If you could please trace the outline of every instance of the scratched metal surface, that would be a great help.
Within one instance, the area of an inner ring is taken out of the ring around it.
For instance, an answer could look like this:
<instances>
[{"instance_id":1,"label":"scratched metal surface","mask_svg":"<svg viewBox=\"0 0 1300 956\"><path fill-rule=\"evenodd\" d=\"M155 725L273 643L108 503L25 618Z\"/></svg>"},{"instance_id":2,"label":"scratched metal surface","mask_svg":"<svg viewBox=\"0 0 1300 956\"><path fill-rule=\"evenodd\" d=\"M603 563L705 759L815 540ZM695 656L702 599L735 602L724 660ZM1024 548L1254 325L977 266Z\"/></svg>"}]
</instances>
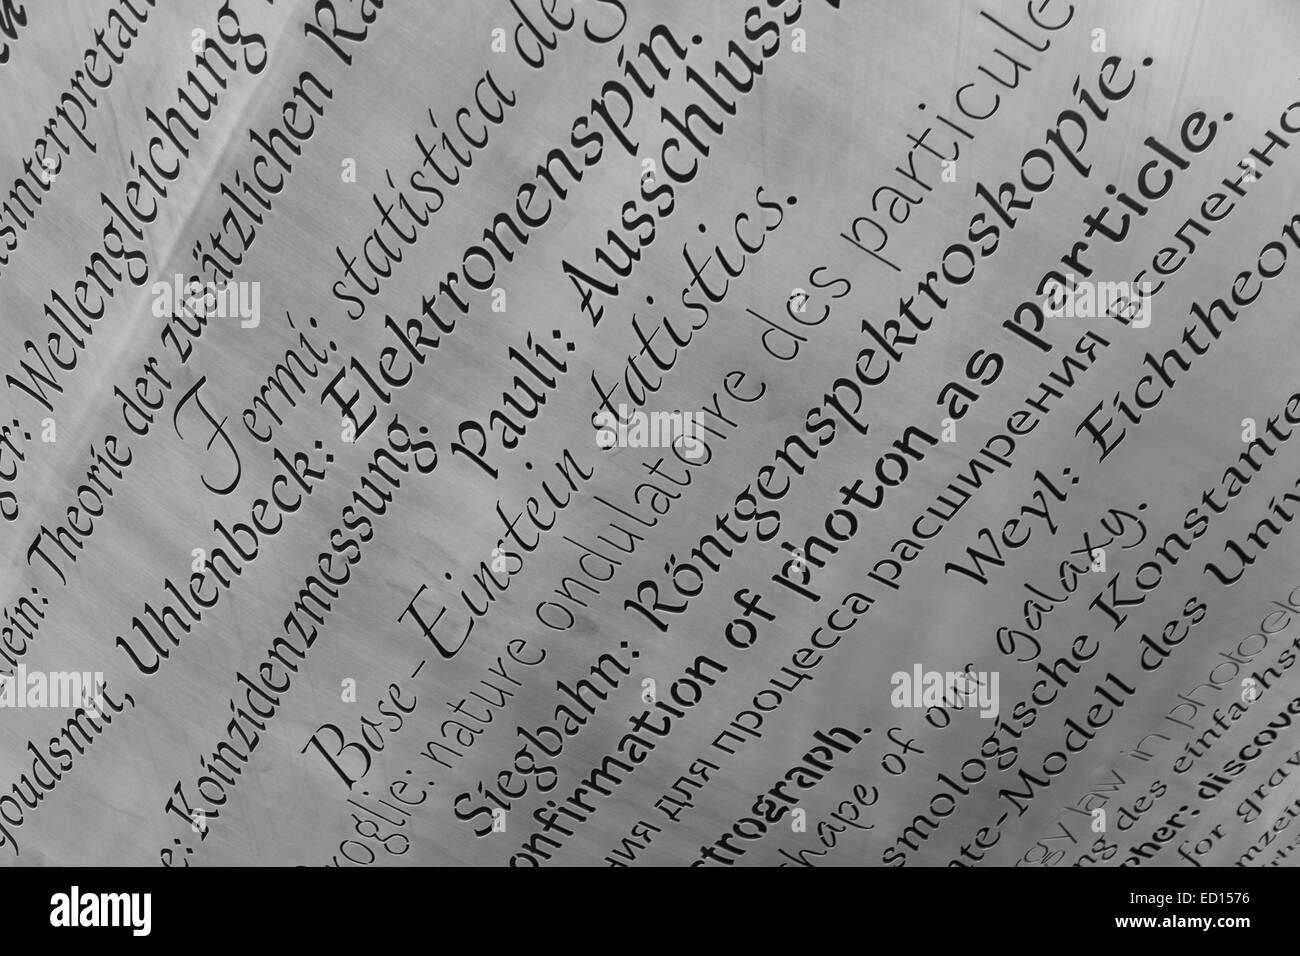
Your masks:
<instances>
[{"instance_id":1,"label":"scratched metal surface","mask_svg":"<svg viewBox=\"0 0 1300 956\"><path fill-rule=\"evenodd\" d=\"M1173 760L1242 694L1248 671L1276 662L1300 625L1287 624L1236 674L1201 692L1193 733L1164 716L1300 585L1295 527L1283 527L1235 585L1222 587L1204 568L1294 490L1300 446L1284 443L1118 632L1088 602L1114 573L1130 576L1243 451L1244 418L1265 429L1294 392L1296 249L1282 238L1292 261L1103 463L1077 427L1095 404L1133 393L1144 353L1176 346L1192 305L1223 296L1296 212L1300 166L1294 136L1255 165L1258 179L1154 301L1148 329L1083 318L1053 320L1049 356L1002 326L1117 186L1131 192L1155 138L1175 143L1186 115L1201 109L1219 130L1122 242L1089 253L1097 281L1128 281L1153 258L1300 97L1292 66L1300 9L1287 1L1047 3L1036 26L1022 3L804 3L747 94L735 95L694 181L674 185L674 204L593 327L563 264L589 269L653 159L660 183L668 113L707 100L686 68L718 85L714 64L733 40L754 56L746 3L630 3L617 38L592 40L620 27L622 3L573 2L578 27L552 31L539 4L387 2L369 24L340 2L338 51L311 34L313 3L185 2L154 7L85 123L96 151L76 142L0 274L0 356L10 377L56 327L42 314L52 289L73 290L123 189L157 133L146 112L172 106L194 58L195 29L214 37L233 20L266 43L264 69L235 69L142 240L149 281L117 290L47 409L14 386L0 391L1 422L21 421L26 459L10 483L22 514L0 524L0 597L9 611L35 590L44 616L20 658L29 671L103 672L111 698L133 700L31 807L19 792L70 716L70 710L0 708L0 786L5 864L319 865L345 857L378 865L507 865L540 832L547 865L604 865L643 820L637 863L682 866L698 860L832 727L862 738L796 799L806 830L788 813L723 858L737 866L787 864L802 850L819 865L887 865L905 829L981 747L996 721L963 709L940 731L918 709L892 706L891 674L922 670L998 672L1003 720L1041 676L998 650L998 628L1022 628L1027 583L1056 586L1056 567L1112 507L1141 516L1147 542L1108 550L1108 562L1036 632L1049 663L1085 634L1102 650L1023 734L1015 768L989 772L905 857L909 865L944 865L991 826L1000 834L980 863L1071 863L1101 837L1111 866L1185 807L1157 862L1178 864L1177 845L1210 837L1202 865L1233 864L1295 800L1287 730L1212 800L1196 791L1296 695L1286 673L1185 773ZM623 603L689 553L827 393L898 307L982 209L975 185L1009 182L1074 98L1075 76L1091 91L1109 55L1136 86L1088 129L1085 178L1057 154L1056 177L879 386L859 388L865 436L845 425L777 503L781 530L763 543L750 534L663 632ZM638 97L626 151L613 140L447 334L355 443L322 389L356 355L373 377L392 331L428 297L582 115L629 61L656 90ZM230 783L198 783L232 719L239 674L255 676L394 414L437 446L437 468L407 472L248 758ZM250 131L272 128L306 70L330 91L235 274L260 289L260 324L215 318L183 365L162 335L151 283L191 270L231 204L219 186L250 175ZM599 382L621 381L639 322L690 324L688 256L739 259L735 220L770 227L644 405L647 410L699 409L722 396L706 463L682 464L663 448L600 448L590 425ZM115 641L221 540L212 523L244 521L281 469L272 450L333 458L311 493L153 674L142 674ZM355 322L331 290L397 193L435 137L450 129L486 71L516 99L413 244L384 235L403 255ZM48 2L28 7L0 75L0 170L6 192L117 2ZM956 427L957 441L937 443L814 576L817 603L772 580L806 539L910 424L937 435L947 414L935 399L981 347L1006 365ZM1089 329L1111 343L1014 456L913 564L897 595L867 574ZM628 731L652 679L659 701L700 654L728 668L585 821L543 831L547 800L563 801ZM711 745L847 593L877 599L733 756ZM491 447L495 478L454 449L462 422L488 420L538 342L566 367L513 448ZM64 519L106 434L122 436L135 455L79 548L50 566L29 548ZM506 533L496 511L550 513L543 482L565 506L472 630L461 596ZM1107 671L1135 690L1111 722L1020 813L1000 793L1064 743L1066 717L1083 720ZM1067 491L1050 512L984 587L943 567L1033 501L1038 471ZM271 391L283 421L263 444L240 418L301 333L329 356L293 409ZM571 627L549 628L536 614L613 520L644 538L604 584L574 590ZM629 665L554 760L516 730L545 724L603 653ZM898 270L841 238L886 184L922 198L880 251ZM116 387L130 388L152 354L173 390L147 437L126 433ZM1140 651L1196 597L1206 612L1155 672L1141 672ZM742 588L761 593L772 620L745 651L725 640ZM655 805L700 757L719 765L674 821ZM662 80L636 49L659 23L683 46ZM173 423L175 400L202 380L201 397L230 430L232 453L193 410ZM520 59L521 15L555 42L539 69ZM359 745L330 762L310 740L361 742L364 717L375 721L363 774ZM655 527L616 514L647 479L679 495L630 509ZM424 585L416 607L455 655L445 658L403 612ZM1107 831L1095 834L1088 793L1110 785ZM591 477L569 493L554 465L567 452ZM1159 784L1163 796L1129 827L1119 811ZM783 312L796 289L811 293L804 328ZM929 129L925 144L959 158L947 183L939 157L907 140ZM178 784L203 821L167 809ZM789 362L772 357L795 342L763 317L804 336ZM496 833L487 790L511 802ZM685 488L646 470L662 455ZM1259 820L1237 809L1261 785ZM552 771L518 770L521 747ZM1123 755L1151 733L1149 760ZM394 719L390 684L413 711ZM910 149L922 187L904 178ZM781 206L779 227L755 197Z\"/></svg>"}]
</instances>

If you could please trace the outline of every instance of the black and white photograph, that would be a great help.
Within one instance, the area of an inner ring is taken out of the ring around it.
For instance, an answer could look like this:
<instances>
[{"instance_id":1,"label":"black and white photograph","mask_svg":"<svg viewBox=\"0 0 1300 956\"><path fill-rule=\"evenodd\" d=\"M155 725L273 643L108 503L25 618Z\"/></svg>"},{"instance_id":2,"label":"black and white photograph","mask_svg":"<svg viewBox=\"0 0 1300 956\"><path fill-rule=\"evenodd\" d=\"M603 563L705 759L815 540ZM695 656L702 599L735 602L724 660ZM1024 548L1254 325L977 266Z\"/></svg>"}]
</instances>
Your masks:
<instances>
[{"instance_id":1,"label":"black and white photograph","mask_svg":"<svg viewBox=\"0 0 1300 956\"><path fill-rule=\"evenodd\" d=\"M978 926L1034 946L1100 937L1237 945L1253 930L1285 932L1289 878L1252 873L1300 864L1300 162L1300 2L1292 0L0 0L0 884L13 937L193 940L200 926L279 944L339 946L458 917L486 940L515 934L532 914L555 929L606 918L620 938L641 936L614 881L514 881L433 871L496 868L877 870L836 879L727 876L701 887L637 887L765 938L781 913L796 933L819 910L873 925Z\"/></svg>"}]
</instances>

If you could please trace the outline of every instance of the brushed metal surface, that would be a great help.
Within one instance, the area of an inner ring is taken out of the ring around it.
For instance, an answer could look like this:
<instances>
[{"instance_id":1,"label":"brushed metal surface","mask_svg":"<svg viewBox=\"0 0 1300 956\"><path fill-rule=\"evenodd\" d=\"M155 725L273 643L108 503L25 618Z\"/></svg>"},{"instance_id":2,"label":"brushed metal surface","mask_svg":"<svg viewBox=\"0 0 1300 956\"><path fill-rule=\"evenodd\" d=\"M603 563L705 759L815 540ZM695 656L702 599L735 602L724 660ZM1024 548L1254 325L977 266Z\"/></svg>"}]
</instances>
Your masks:
<instances>
[{"instance_id":1,"label":"brushed metal surface","mask_svg":"<svg viewBox=\"0 0 1300 956\"><path fill-rule=\"evenodd\" d=\"M559 1L344 4L229 2L30 1L0 73L0 251L0 422L10 426L0 474L20 513L0 524L6 672L103 674L102 731L78 737L73 707L0 707L0 860L7 864L364 865L944 865L1193 864L1290 864L1297 785L1292 608L1300 610L1296 527L1300 442L1285 441L1294 375L1300 108L1294 65L1300 10L1291 2L799 3ZM1163 282L1140 329L1104 316L1031 319L1051 268L1094 283ZM700 412L701 457L595 437L601 394L644 413ZM998 692L998 715L899 706L897 674L970 670ZM172 276L229 270L244 299L191 338L173 324ZM254 558L242 558L218 528L263 521ZM952 482L973 495L949 522L927 514ZM1237 318L1182 338L1216 298ZM609 754L629 761L616 785L589 779ZM189 136L199 86L217 96ZM173 644L147 612L177 611ZM214 548L241 568L218 585ZM1117 444L1103 459L1085 420ZM153 658L136 619L169 651ZM39 149L60 161L46 184Z\"/></svg>"}]
</instances>

